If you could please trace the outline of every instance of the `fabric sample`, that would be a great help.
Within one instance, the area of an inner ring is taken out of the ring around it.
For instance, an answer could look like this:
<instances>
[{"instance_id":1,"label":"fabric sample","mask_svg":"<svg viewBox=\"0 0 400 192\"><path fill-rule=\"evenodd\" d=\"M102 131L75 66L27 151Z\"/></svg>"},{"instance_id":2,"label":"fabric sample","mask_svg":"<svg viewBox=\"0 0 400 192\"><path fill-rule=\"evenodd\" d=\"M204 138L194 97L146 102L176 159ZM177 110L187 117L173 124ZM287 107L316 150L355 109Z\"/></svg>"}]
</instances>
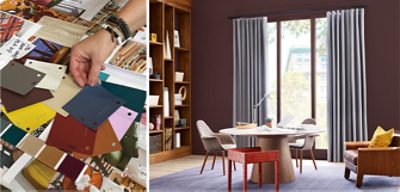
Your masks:
<instances>
[{"instance_id":1,"label":"fabric sample","mask_svg":"<svg viewBox=\"0 0 400 192\"><path fill-rule=\"evenodd\" d=\"M46 75L43 80L38 83L35 87L44 89L48 89L53 91L57 90L61 82L63 77L65 74L67 67L68 66L44 62L37 61L28 59L25 63L25 66L36 70L46 74Z\"/></svg>"},{"instance_id":2,"label":"fabric sample","mask_svg":"<svg viewBox=\"0 0 400 192\"><path fill-rule=\"evenodd\" d=\"M21 95L3 88L1 88L1 92L0 95L2 103L8 112L11 112L31 105L53 98L53 96L49 90L39 89L40 88L35 88L25 96Z\"/></svg>"},{"instance_id":3,"label":"fabric sample","mask_svg":"<svg viewBox=\"0 0 400 192\"><path fill-rule=\"evenodd\" d=\"M87 86L80 91L76 96L63 107L69 114L88 127L95 130L111 115L121 106L126 102L124 100L112 94L102 87L98 85L99 86L89 87Z\"/></svg>"},{"instance_id":4,"label":"fabric sample","mask_svg":"<svg viewBox=\"0 0 400 192\"><path fill-rule=\"evenodd\" d=\"M43 141L36 137L31 135L27 135L27 137L23 140L22 140L21 144L17 147L26 153L32 156L35 156L45 144L44 141Z\"/></svg>"},{"instance_id":5,"label":"fabric sample","mask_svg":"<svg viewBox=\"0 0 400 192\"><path fill-rule=\"evenodd\" d=\"M42 103L36 103L38 104L30 105L30 106L19 109L12 112L7 112L3 107L2 111L13 124L20 128L29 133L32 133L36 129L42 125L46 123L55 117L56 113L56 112L44 104Z\"/></svg>"},{"instance_id":6,"label":"fabric sample","mask_svg":"<svg viewBox=\"0 0 400 192\"><path fill-rule=\"evenodd\" d=\"M60 165L57 170L58 171L63 174L67 177L73 180L76 180L84 168L85 166L85 164L81 161L72 157L69 155L67 155Z\"/></svg>"},{"instance_id":7,"label":"fabric sample","mask_svg":"<svg viewBox=\"0 0 400 192\"><path fill-rule=\"evenodd\" d=\"M1 70L1 87L22 95L25 95L31 91L45 76L45 74L36 70L27 67L23 65L16 62L11 62Z\"/></svg>"},{"instance_id":8,"label":"fabric sample","mask_svg":"<svg viewBox=\"0 0 400 192\"><path fill-rule=\"evenodd\" d=\"M55 147L50 146L46 146L37 157L37 161L38 160L50 167L55 168L61 159L66 153L63 152L59 149Z\"/></svg>"},{"instance_id":9,"label":"fabric sample","mask_svg":"<svg viewBox=\"0 0 400 192\"><path fill-rule=\"evenodd\" d=\"M68 116L68 112L67 112L61 108L74 97L77 95L82 88L80 87L76 84L71 76L66 74L63 78L60 85L56 91L50 92L53 94L54 98L44 101L44 103L65 117Z\"/></svg>"},{"instance_id":10,"label":"fabric sample","mask_svg":"<svg viewBox=\"0 0 400 192\"><path fill-rule=\"evenodd\" d=\"M18 146L17 145L24 137L27 133L19 128L18 128L14 125L13 125L8 129L1 135L1 139L2 139L8 143L14 146Z\"/></svg>"},{"instance_id":11,"label":"fabric sample","mask_svg":"<svg viewBox=\"0 0 400 192\"><path fill-rule=\"evenodd\" d=\"M106 82L102 82L101 86L103 87L111 93L125 100L126 102L124 106L138 113L137 118L136 116L135 122L139 122L144 109L144 106L146 98L146 91L139 90L134 88L124 86Z\"/></svg>"},{"instance_id":12,"label":"fabric sample","mask_svg":"<svg viewBox=\"0 0 400 192\"><path fill-rule=\"evenodd\" d=\"M108 118L114 131L119 141L120 140L121 140L124 135L134 121L137 115L137 113L123 106L122 106Z\"/></svg>"}]
</instances>

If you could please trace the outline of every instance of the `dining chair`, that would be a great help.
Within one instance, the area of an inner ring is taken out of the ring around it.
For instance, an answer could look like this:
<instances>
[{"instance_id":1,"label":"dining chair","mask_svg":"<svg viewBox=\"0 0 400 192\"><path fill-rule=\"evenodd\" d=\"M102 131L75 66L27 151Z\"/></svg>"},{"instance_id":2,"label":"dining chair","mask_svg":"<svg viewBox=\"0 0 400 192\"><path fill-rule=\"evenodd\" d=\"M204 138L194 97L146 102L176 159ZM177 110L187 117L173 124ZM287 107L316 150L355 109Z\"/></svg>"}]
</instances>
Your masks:
<instances>
[{"instance_id":1,"label":"dining chair","mask_svg":"<svg viewBox=\"0 0 400 192\"><path fill-rule=\"evenodd\" d=\"M214 157L213 160L211 169L213 170L214 168L216 157L219 152L221 155L222 161L223 175L225 175L225 151L229 149L236 148L237 146L232 136L227 134L219 133L214 133L206 123L202 120L198 120L196 123L199 134L204 147L206 151L206 153L203 164L201 169L200 174L202 174L209 155L209 154L213 154ZM236 170L236 167L234 162L233 161L234 170Z\"/></svg>"},{"instance_id":2,"label":"dining chair","mask_svg":"<svg viewBox=\"0 0 400 192\"><path fill-rule=\"evenodd\" d=\"M313 150L315 139L320 134L302 134L300 135L288 136L290 150L295 150L296 167L299 167L298 160L298 153L300 150L300 173L302 173L303 163L302 164L303 156L303 151L309 151L314 165L315 170L317 170L317 166L316 164L314 155ZM311 118L306 118L301 124L316 125L316 123L315 119ZM301 143L297 142L297 140L301 140L299 139L305 140Z\"/></svg>"}]
</instances>

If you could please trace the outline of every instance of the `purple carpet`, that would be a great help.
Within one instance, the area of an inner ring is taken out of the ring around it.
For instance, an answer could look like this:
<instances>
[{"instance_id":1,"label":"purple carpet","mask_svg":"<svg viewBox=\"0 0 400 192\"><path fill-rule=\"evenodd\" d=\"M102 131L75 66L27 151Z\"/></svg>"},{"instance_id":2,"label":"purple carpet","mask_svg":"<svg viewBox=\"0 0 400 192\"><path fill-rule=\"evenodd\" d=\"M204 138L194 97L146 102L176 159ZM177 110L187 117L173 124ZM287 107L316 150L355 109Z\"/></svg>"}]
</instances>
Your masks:
<instances>
[{"instance_id":1,"label":"purple carpet","mask_svg":"<svg viewBox=\"0 0 400 192\"><path fill-rule=\"evenodd\" d=\"M356 175L352 172L349 181L343 178L344 170L344 164L331 163L318 166L318 170L315 170L310 161L306 161L303 170L303 174L299 174L299 170L295 168L296 178L294 182L280 185L280 191L371 191L394 192L400 192L400 177L376 176L365 175L361 189L355 188L355 183ZM194 192L201 191L227 191L227 177L222 175L221 163L218 161L214 170L210 170L210 164L206 165L205 170L201 176L199 173L201 167L186 170L151 180L150 183L150 191L171 191L171 192L186 191ZM232 185L233 191L242 191L242 171L241 166L237 164L238 171L233 172ZM274 185L270 184L263 184L262 190L258 188L258 184L248 182L248 191L274 191ZM251 171L251 166L249 166L249 170Z\"/></svg>"}]
</instances>

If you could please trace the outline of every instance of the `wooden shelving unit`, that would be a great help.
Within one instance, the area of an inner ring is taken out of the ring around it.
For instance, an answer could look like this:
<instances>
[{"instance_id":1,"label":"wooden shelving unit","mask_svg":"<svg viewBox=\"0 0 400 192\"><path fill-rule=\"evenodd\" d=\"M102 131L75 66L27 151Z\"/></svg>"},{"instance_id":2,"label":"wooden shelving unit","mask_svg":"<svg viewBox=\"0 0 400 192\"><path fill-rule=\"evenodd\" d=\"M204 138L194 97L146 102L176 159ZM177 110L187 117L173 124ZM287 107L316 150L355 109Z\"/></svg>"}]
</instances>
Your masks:
<instances>
[{"instance_id":1,"label":"wooden shelving unit","mask_svg":"<svg viewBox=\"0 0 400 192\"><path fill-rule=\"evenodd\" d=\"M150 163L154 163L189 155L191 154L191 114L191 0L150 0L150 33L157 33L157 42L149 42L150 52L153 62L153 71L160 74L161 79L150 79L150 95L159 95L159 104L156 106L150 106L150 118L153 119L159 115L161 116L160 130L152 130L149 132L150 136L161 136L161 146L158 152L150 154ZM175 105L174 93L178 93L180 86L185 86L187 90L187 96L181 105ZM179 117L187 120L186 126L179 128L176 124L177 119L174 118L174 111L179 110ZM166 140L167 130L172 130L172 148L167 151ZM174 30L179 30L179 35L180 47L174 47ZM184 77L183 81L175 82L175 72L184 72ZM167 31L169 40L169 47L171 54L171 58L166 58L165 51L167 44ZM180 139L181 147L175 148L176 139L175 134L180 132ZM169 103L164 103L164 88L168 88ZM169 107L169 114L164 116L164 108Z\"/></svg>"}]
</instances>

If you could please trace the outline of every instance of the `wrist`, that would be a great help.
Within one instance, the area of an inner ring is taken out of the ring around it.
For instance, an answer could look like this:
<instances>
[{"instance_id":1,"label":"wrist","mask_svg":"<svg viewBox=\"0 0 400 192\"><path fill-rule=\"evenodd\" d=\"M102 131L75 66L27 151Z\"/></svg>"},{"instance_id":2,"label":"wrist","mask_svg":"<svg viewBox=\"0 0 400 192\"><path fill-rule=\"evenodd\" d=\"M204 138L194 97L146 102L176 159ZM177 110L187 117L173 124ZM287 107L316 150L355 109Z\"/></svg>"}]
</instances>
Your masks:
<instances>
[{"instance_id":1,"label":"wrist","mask_svg":"<svg viewBox=\"0 0 400 192\"><path fill-rule=\"evenodd\" d=\"M106 40L112 48L118 47L117 46L118 44L119 43L115 41L113 36L111 33L104 29L101 29L94 34L97 35L102 39L106 39Z\"/></svg>"}]
</instances>

